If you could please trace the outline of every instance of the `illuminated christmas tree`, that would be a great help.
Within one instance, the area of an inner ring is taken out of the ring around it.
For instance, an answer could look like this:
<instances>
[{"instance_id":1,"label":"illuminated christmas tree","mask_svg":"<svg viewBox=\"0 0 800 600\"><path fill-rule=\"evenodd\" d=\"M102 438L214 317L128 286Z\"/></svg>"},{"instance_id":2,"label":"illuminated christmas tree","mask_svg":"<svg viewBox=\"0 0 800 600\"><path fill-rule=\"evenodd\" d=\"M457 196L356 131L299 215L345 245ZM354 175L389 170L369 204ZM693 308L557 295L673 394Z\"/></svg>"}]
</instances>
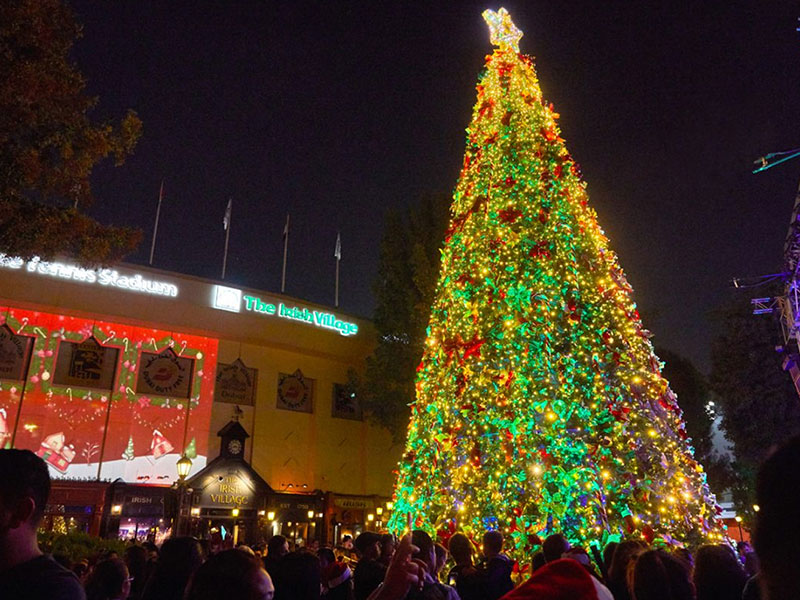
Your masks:
<instances>
[{"instance_id":1,"label":"illuminated christmas tree","mask_svg":"<svg viewBox=\"0 0 800 600\"><path fill-rule=\"evenodd\" d=\"M481 75L461 173L455 192L424 354L419 369L405 453L400 463L390 528L422 527L445 538L457 530L478 538L488 529L500 529L510 539L511 553L520 560L535 545L536 537L561 531L574 541L602 542L619 537L688 541L719 540L722 531L702 467L695 461L676 398L668 386L632 298L633 293L587 201L586 186L558 131L555 111L543 99L531 58L518 53L519 32L505 10L484 12L495 48Z\"/></svg>"}]
</instances>

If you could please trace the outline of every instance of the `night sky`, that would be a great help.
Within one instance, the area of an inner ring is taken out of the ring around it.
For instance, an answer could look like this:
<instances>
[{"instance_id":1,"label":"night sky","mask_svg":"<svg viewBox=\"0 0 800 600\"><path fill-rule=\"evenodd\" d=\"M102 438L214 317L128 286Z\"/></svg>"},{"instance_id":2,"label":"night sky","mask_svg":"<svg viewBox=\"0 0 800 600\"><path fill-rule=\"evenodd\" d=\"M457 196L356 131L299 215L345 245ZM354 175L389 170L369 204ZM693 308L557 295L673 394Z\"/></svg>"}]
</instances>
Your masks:
<instances>
[{"instance_id":1,"label":"night sky","mask_svg":"<svg viewBox=\"0 0 800 600\"><path fill-rule=\"evenodd\" d=\"M165 194L154 267L213 278L220 276L224 239L222 220L228 197L234 198L227 282L277 292L280 286L282 232L287 212L292 215L286 294L320 303L333 304L335 237L342 232L341 309L369 317L384 215L389 208L411 205L425 192L451 192L460 169L479 71L492 48L481 10L501 6L482 2L161 2L96 0L71 2L85 28L74 55L99 101L95 116L117 118L133 107L145 125L134 155L119 169L104 163L93 176L97 201L91 210L101 221L144 228L144 242L130 261L146 264L160 181L165 178ZM535 57L543 93L561 115L562 137L583 171L592 204L636 292L636 299L655 341L708 367L712 328L707 314L725 298L732 277L771 273L781 268L782 247L800 174L800 160L752 176L752 161L764 153L800 147L800 34L796 30L800 11L793 2L574 2L504 1L523 37L520 50Z\"/></svg>"}]
</instances>

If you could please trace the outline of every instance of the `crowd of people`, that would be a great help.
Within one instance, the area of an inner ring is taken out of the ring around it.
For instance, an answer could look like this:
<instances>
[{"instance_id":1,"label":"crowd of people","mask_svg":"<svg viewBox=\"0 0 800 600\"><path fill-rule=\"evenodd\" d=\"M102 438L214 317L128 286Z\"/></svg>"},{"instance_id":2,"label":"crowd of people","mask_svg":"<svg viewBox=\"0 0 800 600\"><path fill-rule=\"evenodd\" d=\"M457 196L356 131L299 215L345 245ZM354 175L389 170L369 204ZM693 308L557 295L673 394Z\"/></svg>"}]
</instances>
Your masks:
<instances>
[{"instance_id":1,"label":"crowd of people","mask_svg":"<svg viewBox=\"0 0 800 600\"><path fill-rule=\"evenodd\" d=\"M636 539L607 544L604 549L574 546L559 532L548 536L526 566L515 563L504 552L504 537L499 531L486 531L479 544L460 532L450 536L445 545L436 543L426 531L415 530L398 541L392 534L362 533L353 540L348 536L336 548L312 546L290 549L290 541L279 535L272 537L264 548L243 546L218 551L191 537L170 538L159 548L152 544L131 544L121 557L113 553L71 565L40 552L36 534L49 493L50 479L45 463L28 450L0 450L0 600L488 600L772 600L800 598L800 550L794 542L800 532L800 512L796 500L800 469L800 436L773 454L763 465L758 478L757 496L760 507L753 548L749 543L703 545L691 551L682 547L652 547Z\"/></svg>"}]
</instances>

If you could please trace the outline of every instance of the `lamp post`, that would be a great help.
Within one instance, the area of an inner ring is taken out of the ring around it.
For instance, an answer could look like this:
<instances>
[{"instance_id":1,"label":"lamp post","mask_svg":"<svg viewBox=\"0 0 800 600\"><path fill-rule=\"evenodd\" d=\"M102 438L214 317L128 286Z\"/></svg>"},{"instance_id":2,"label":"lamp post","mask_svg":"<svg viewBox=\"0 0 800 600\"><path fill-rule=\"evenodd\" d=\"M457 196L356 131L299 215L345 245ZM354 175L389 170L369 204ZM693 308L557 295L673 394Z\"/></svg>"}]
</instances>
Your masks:
<instances>
[{"instance_id":1,"label":"lamp post","mask_svg":"<svg viewBox=\"0 0 800 600\"><path fill-rule=\"evenodd\" d=\"M738 541L743 541L743 533L741 524L742 520L742 517L738 515L735 516L735 520L737 523L738 527L740 536L740 540Z\"/></svg>"},{"instance_id":2,"label":"lamp post","mask_svg":"<svg viewBox=\"0 0 800 600\"><path fill-rule=\"evenodd\" d=\"M185 453L177 460L176 465L178 476L177 488L178 494L178 513L175 525L176 535L182 535L182 525L186 492L186 487L185 480L191 469L192 465L191 459Z\"/></svg>"}]
</instances>

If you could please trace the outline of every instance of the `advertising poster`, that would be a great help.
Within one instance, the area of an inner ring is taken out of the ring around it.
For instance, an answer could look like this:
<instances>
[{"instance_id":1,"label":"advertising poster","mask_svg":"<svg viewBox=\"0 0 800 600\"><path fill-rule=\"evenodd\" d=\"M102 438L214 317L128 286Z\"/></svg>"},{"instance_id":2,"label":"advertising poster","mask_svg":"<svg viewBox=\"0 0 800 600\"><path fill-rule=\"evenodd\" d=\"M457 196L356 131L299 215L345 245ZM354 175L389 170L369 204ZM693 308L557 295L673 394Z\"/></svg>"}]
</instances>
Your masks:
<instances>
[{"instance_id":1,"label":"advertising poster","mask_svg":"<svg viewBox=\"0 0 800 600\"><path fill-rule=\"evenodd\" d=\"M25 370L30 353L32 337L19 335L14 334L8 326L0 326L0 379L20 381L24 378Z\"/></svg>"},{"instance_id":2,"label":"advertising poster","mask_svg":"<svg viewBox=\"0 0 800 600\"><path fill-rule=\"evenodd\" d=\"M111 390L117 365L119 352L117 348L102 346L94 337L89 337L84 341L77 343L62 341L58 348L54 377L54 383L69 386L73 385L105 390Z\"/></svg>"},{"instance_id":3,"label":"advertising poster","mask_svg":"<svg viewBox=\"0 0 800 600\"><path fill-rule=\"evenodd\" d=\"M306 378L299 369L291 374L279 373L277 397L277 408L292 411L309 413L313 412L313 400L314 380Z\"/></svg>"},{"instance_id":4,"label":"advertising poster","mask_svg":"<svg viewBox=\"0 0 800 600\"><path fill-rule=\"evenodd\" d=\"M255 402L258 373L257 369L247 367L239 358L231 364L219 363L217 368L216 383L214 391L215 395L214 401L228 403L244 406L254 406Z\"/></svg>"},{"instance_id":5,"label":"advertising poster","mask_svg":"<svg viewBox=\"0 0 800 600\"><path fill-rule=\"evenodd\" d=\"M141 353L140 366L136 389L137 393L154 394L165 396L189 398L193 368L193 361L176 355L170 347L160 353Z\"/></svg>"}]
</instances>

